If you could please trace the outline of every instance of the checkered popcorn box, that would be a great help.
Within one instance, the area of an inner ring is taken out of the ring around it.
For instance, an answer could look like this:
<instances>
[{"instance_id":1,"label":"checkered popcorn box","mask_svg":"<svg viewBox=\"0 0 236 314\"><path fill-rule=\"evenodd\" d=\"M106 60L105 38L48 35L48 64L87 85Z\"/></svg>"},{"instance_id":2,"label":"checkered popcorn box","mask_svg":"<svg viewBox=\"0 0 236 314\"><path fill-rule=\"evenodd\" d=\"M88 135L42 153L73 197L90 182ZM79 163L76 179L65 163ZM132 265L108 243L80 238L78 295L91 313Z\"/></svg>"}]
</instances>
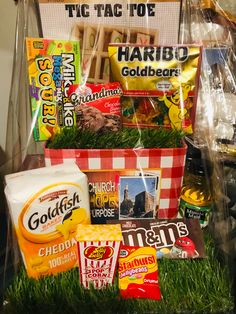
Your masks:
<instances>
[{"instance_id":1,"label":"checkered popcorn box","mask_svg":"<svg viewBox=\"0 0 236 314\"><path fill-rule=\"evenodd\" d=\"M174 218L177 216L178 204L182 183L184 171L186 152L187 148L184 144L182 148L148 149L53 149L45 148L45 164L48 166L62 163L67 164L72 162L76 162L80 169L87 174L89 183L90 205L92 223L100 224L105 223L109 220L117 219L121 220L126 219L147 219L158 218L163 219Z\"/></svg>"}]
</instances>

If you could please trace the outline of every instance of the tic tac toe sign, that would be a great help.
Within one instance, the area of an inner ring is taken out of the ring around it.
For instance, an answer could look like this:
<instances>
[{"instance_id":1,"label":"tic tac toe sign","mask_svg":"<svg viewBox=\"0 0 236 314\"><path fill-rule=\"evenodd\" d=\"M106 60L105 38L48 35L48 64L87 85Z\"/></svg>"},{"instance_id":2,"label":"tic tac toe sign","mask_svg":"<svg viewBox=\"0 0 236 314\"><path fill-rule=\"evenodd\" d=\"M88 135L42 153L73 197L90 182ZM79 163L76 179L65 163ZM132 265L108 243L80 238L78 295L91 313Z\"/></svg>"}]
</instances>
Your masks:
<instances>
[{"instance_id":1,"label":"tic tac toe sign","mask_svg":"<svg viewBox=\"0 0 236 314\"><path fill-rule=\"evenodd\" d=\"M179 23L181 0L155 0L150 3L147 1L128 1L122 0L118 2L110 1L99 1L95 0L89 1L69 0L59 1L39 0L39 7L41 19L41 24L44 38L79 40L82 54L82 69L84 80L91 83L103 83L109 81L109 63L107 50L109 43L131 43L145 45L157 45L178 44ZM163 23L163 21L169 21L169 23Z\"/></svg>"}]
</instances>

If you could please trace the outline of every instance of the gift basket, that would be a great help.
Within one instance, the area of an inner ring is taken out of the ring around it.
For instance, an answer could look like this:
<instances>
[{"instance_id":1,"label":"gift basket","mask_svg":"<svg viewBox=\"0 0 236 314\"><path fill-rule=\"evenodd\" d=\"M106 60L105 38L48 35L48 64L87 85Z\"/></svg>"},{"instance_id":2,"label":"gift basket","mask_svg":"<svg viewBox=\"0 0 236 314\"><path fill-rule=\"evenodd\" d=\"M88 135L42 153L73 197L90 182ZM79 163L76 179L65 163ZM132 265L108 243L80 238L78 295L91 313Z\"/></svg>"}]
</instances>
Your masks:
<instances>
[{"instance_id":1,"label":"gift basket","mask_svg":"<svg viewBox=\"0 0 236 314\"><path fill-rule=\"evenodd\" d=\"M83 1L19 0L18 5L15 51L7 130L6 161L3 169L6 223L1 276L2 309L4 313L103 313L234 313L236 248L235 241L235 198L234 193L236 156L234 99L236 94L234 73L235 67L235 47L236 9L234 2L192 0L120 1Z\"/></svg>"}]
</instances>

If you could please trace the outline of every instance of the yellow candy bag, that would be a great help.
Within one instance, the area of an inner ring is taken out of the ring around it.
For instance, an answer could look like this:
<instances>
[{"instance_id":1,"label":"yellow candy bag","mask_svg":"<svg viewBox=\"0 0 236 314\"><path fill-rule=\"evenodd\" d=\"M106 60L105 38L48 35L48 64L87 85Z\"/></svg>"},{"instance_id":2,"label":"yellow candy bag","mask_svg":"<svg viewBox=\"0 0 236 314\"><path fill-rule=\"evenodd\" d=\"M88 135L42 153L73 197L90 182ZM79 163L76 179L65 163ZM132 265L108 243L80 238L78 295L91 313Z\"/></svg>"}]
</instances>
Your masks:
<instances>
[{"instance_id":1,"label":"yellow candy bag","mask_svg":"<svg viewBox=\"0 0 236 314\"><path fill-rule=\"evenodd\" d=\"M121 45L110 45L108 49L111 67L112 77L114 80L120 82L123 90L124 97L122 103L123 124L131 126L164 126L179 130L183 129L187 133L192 134L196 108L196 98L198 86L199 75L201 56L201 46L176 46L170 47L133 45L129 44Z\"/></svg>"}]
</instances>

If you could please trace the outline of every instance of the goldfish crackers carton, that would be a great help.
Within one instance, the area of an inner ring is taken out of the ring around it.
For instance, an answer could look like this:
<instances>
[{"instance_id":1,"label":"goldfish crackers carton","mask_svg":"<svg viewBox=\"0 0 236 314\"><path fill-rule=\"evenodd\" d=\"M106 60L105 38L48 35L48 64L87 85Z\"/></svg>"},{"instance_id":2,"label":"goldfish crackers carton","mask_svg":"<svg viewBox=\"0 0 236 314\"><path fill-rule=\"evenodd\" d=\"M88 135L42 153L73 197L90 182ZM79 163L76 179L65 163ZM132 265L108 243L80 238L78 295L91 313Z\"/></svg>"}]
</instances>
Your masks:
<instances>
[{"instance_id":1,"label":"goldfish crackers carton","mask_svg":"<svg viewBox=\"0 0 236 314\"><path fill-rule=\"evenodd\" d=\"M11 217L15 228L20 249L27 272L30 277L38 278L43 275L55 274L59 272L68 270L77 265L77 243L75 239L75 233L78 224L90 224L90 217L87 178L79 169L75 164L70 164L65 167L64 165L54 166L26 171L8 175L5 177L6 183L5 193L7 198Z\"/></svg>"},{"instance_id":2,"label":"goldfish crackers carton","mask_svg":"<svg viewBox=\"0 0 236 314\"><path fill-rule=\"evenodd\" d=\"M118 224L110 225L80 225L77 230L76 239L78 242L79 260L80 280L82 285L86 288L90 288L91 283L95 288L99 289L113 283L116 267L118 260L119 252L122 239L121 226Z\"/></svg>"}]
</instances>

